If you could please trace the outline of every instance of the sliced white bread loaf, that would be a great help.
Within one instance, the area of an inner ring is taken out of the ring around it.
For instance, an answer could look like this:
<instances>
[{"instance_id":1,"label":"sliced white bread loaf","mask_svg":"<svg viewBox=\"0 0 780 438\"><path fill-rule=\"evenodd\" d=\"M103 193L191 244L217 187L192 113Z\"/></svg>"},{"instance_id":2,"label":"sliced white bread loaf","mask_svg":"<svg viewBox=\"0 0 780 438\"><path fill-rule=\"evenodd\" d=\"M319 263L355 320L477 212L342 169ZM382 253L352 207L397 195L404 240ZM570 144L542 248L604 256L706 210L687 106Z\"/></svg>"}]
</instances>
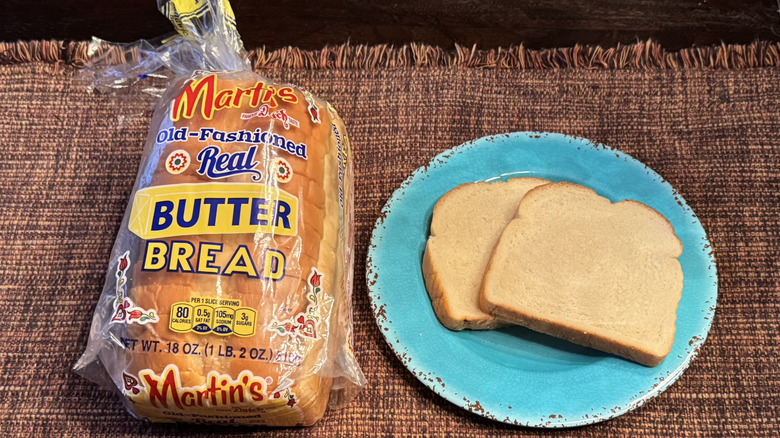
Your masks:
<instances>
[{"instance_id":1,"label":"sliced white bread loaf","mask_svg":"<svg viewBox=\"0 0 780 438\"><path fill-rule=\"evenodd\" d=\"M479 295L484 274L494 247L505 226L515 215L520 200L529 190L548 181L536 178L515 178L505 182L463 184L446 193L434 207L430 236L427 243L423 261L423 271L426 287L429 293L435 313L442 324L452 330L473 329L489 329L505 324L479 309Z\"/></svg>"},{"instance_id":2,"label":"sliced white bread loaf","mask_svg":"<svg viewBox=\"0 0 780 438\"><path fill-rule=\"evenodd\" d=\"M500 238L486 272L479 304L483 310L508 322L525 326L537 331L630 359L648 366L658 365L669 354L674 338L677 305L681 297L683 274L678 258L682 252L682 245L669 221L659 213L644 204L629 200L613 203L590 189L572 183L552 183L530 190L521 201L516 218L509 223Z\"/></svg>"}]
</instances>

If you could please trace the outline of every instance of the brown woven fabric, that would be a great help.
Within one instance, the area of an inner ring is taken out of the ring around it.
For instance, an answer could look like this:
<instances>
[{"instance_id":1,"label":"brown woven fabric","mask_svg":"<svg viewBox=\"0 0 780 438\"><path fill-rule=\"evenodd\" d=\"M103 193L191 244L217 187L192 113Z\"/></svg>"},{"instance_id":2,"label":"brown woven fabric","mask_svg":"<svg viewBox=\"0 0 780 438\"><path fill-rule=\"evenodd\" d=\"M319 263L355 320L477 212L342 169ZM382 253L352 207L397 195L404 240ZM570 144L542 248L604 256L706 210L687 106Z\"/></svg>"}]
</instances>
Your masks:
<instances>
[{"instance_id":1,"label":"brown woven fabric","mask_svg":"<svg viewBox=\"0 0 780 438\"><path fill-rule=\"evenodd\" d=\"M663 394L635 411L600 424L554 433L569 436L767 436L779 434L780 376L778 338L780 299L780 226L778 222L780 199L780 70L774 68L666 68L631 64L615 69L479 69L462 66L355 69L265 69L267 76L300 84L330 101L345 119L355 150L357 185L356 211L357 253L355 303L355 351L369 384L347 408L331 412L311 429L250 430L182 425L152 425L130 418L116 398L69 370L84 347L93 309L103 284L109 252L126 206L147 131L153 98L141 92L143 86L109 95L90 95L68 67L54 75L50 64L18 63L0 66L0 380L0 435L59 436L67 435L230 436L542 436L550 432L506 425L471 414L436 396L411 375L389 349L376 325L368 302L364 261L373 224L391 193L413 171L441 151L482 135L523 130L560 132L608 144L636 157L657 171L682 194L699 217L714 248L720 279L718 310L706 344L683 377Z\"/></svg>"},{"instance_id":2,"label":"brown woven fabric","mask_svg":"<svg viewBox=\"0 0 780 438\"><path fill-rule=\"evenodd\" d=\"M750 44L696 47L670 52L653 40L641 42L609 48L587 45L539 50L526 48L522 45L488 50L457 45L449 50L426 44L414 43L397 47L386 44L371 46L343 44L316 50L302 50L293 46L271 50L264 47L248 51L249 58L256 69L283 68L306 69L327 69L336 68L363 69L442 66L453 67L531 69L556 69L568 67L590 69L679 69L702 68L726 69L735 68L780 67L780 42L756 41ZM20 41L16 42L0 42L0 65L24 62L45 62L53 65L52 71L61 71L66 67L80 67L88 63L92 56L110 59L113 64L138 58L138 51L132 46L121 46L80 41Z\"/></svg>"}]
</instances>

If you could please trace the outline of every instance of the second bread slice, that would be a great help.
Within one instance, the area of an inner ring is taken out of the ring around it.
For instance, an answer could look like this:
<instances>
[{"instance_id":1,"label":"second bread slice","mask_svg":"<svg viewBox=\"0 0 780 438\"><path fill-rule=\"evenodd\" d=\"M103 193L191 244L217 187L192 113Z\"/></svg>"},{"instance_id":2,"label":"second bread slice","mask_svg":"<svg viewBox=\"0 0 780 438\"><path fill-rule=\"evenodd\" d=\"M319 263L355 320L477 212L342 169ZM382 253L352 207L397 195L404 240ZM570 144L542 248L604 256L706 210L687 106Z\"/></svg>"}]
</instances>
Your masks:
<instances>
[{"instance_id":1,"label":"second bread slice","mask_svg":"<svg viewBox=\"0 0 780 438\"><path fill-rule=\"evenodd\" d=\"M432 219L430 237L427 243L423 261L423 272L426 286L436 315L443 325L453 330L472 329L491 329L505 324L480 309L478 302L483 276L494 247L505 226L514 217L521 199L530 189L549 182L538 178L516 178L503 182L463 184L446 193L435 206Z\"/></svg>"}]
</instances>

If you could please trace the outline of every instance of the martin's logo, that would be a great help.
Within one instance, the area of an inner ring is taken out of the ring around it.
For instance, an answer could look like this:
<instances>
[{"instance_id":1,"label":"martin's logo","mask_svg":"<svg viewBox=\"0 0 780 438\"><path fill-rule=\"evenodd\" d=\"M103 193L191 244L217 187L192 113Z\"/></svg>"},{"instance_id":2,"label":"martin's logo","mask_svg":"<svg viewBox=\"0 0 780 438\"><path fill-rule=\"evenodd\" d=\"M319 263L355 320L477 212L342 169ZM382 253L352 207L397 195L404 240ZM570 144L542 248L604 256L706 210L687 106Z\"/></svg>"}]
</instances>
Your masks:
<instances>
[{"instance_id":1,"label":"martin's logo","mask_svg":"<svg viewBox=\"0 0 780 438\"><path fill-rule=\"evenodd\" d=\"M206 375L205 384L198 386L186 387L181 383L180 372L177 366L169 363L159 375L150 369L141 370L138 374L138 380L124 372L126 393L133 399L141 401L159 409L167 409L181 412L193 408L201 408L205 407L216 408L253 405L269 405L273 407L282 406L281 400L277 402L269 397L267 392L269 384L273 381L270 377L266 378L255 376L250 370L242 370L234 380L229 374L221 374L216 371L211 371ZM292 407L295 403L287 402L288 406ZM128 382L127 377L133 379ZM290 398L295 398L293 393ZM274 398L278 398L275 393Z\"/></svg>"},{"instance_id":2,"label":"martin's logo","mask_svg":"<svg viewBox=\"0 0 780 438\"><path fill-rule=\"evenodd\" d=\"M205 148L198 153L197 158L201 163L197 173L208 177L212 179L219 179L246 173L247 174L252 174L252 181L260 181L262 175L260 171L253 169L260 163L254 160L257 150L257 146L253 145L246 151L232 152L234 153L222 152L218 146L212 145Z\"/></svg>"},{"instance_id":3,"label":"martin's logo","mask_svg":"<svg viewBox=\"0 0 780 438\"><path fill-rule=\"evenodd\" d=\"M217 75L212 74L205 77L189 82L182 92L172 103L170 117L172 121L177 121L181 118L190 119L195 115L196 110L199 106L201 115L205 120L211 120L215 112L227 108L244 108L248 107L255 108L262 104L266 104L271 108L279 107L279 100L294 104L299 102L298 97L292 87L282 87L278 88L258 81L254 86L245 89L240 87L219 89Z\"/></svg>"}]
</instances>

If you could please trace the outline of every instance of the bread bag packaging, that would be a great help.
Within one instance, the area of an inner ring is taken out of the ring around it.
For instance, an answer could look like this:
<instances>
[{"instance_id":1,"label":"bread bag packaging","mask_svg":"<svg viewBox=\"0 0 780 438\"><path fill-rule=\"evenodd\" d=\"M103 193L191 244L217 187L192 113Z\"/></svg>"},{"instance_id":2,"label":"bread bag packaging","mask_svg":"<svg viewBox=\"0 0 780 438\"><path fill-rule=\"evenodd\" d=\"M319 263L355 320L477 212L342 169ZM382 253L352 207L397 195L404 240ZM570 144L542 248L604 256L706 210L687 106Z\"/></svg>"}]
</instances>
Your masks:
<instances>
[{"instance_id":1,"label":"bread bag packaging","mask_svg":"<svg viewBox=\"0 0 780 438\"><path fill-rule=\"evenodd\" d=\"M138 174L110 259L106 283L95 310L87 347L74 370L119 394L133 416L157 422L184 422L279 426L310 425L322 417L327 407L338 407L348 402L365 382L352 350L351 301L353 258L353 188L351 150L343 122L328 103L293 85L276 83L253 72L236 29L228 0L158 0L159 9L172 20L180 35L155 47L148 43L133 46L135 63L98 70L100 79L129 81L165 65L177 75L156 105Z\"/></svg>"}]
</instances>

